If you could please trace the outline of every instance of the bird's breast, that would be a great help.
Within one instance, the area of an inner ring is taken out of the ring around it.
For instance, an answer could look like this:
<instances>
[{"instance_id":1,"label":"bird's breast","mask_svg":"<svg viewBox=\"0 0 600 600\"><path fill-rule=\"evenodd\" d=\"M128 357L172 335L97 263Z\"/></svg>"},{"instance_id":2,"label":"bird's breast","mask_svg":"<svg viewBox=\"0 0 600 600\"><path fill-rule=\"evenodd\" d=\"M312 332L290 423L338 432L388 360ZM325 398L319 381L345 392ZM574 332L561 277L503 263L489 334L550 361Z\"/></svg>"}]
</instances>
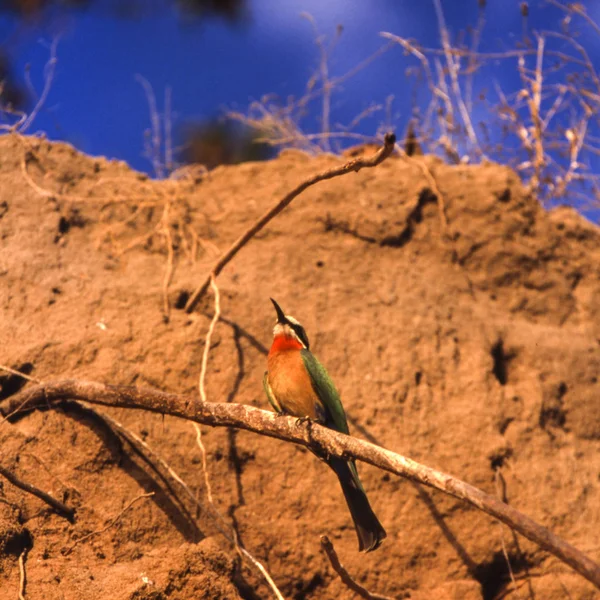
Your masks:
<instances>
[{"instance_id":1,"label":"bird's breast","mask_svg":"<svg viewBox=\"0 0 600 600\"><path fill-rule=\"evenodd\" d=\"M296 350L291 350L280 352L270 353L268 359L268 382L277 401L286 412L292 415L300 417L306 416L314 419L318 419L317 411L321 404L312 386L312 382L304 364L300 351Z\"/></svg>"}]
</instances>

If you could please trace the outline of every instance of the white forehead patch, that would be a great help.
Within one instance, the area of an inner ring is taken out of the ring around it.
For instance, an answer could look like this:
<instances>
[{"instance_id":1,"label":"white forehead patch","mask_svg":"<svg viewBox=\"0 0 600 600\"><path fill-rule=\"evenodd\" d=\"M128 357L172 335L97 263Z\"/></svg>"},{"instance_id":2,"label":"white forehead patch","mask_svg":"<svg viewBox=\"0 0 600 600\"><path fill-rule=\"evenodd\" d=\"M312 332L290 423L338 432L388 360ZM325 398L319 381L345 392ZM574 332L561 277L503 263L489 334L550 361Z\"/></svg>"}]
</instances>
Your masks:
<instances>
[{"instance_id":1,"label":"white forehead patch","mask_svg":"<svg viewBox=\"0 0 600 600\"><path fill-rule=\"evenodd\" d=\"M273 336L284 335L290 337L298 341L305 348L307 347L302 340L298 336L292 327L287 324L276 323L273 332ZM287 319L295 324L299 323L294 319L286 316Z\"/></svg>"}]
</instances>

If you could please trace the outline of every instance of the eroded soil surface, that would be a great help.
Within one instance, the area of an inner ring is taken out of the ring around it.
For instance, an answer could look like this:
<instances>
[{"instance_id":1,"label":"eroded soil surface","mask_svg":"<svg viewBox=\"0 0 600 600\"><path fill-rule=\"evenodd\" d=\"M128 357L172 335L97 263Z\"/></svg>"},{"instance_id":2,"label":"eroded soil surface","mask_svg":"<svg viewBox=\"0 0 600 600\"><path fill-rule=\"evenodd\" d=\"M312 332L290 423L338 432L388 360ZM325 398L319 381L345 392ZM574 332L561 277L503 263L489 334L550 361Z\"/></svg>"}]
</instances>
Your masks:
<instances>
[{"instance_id":1,"label":"eroded soil surface","mask_svg":"<svg viewBox=\"0 0 600 600\"><path fill-rule=\"evenodd\" d=\"M490 493L504 493L510 503L600 561L600 230L566 207L545 212L509 169L498 165L448 166L433 158L391 158L378 167L319 184L303 194L238 255L219 277L222 317L214 334L207 372L207 399L267 407L261 384L274 318L270 295L304 324L317 354L339 386L355 434L459 477ZM45 381L76 378L196 394L204 340L214 308L210 293L191 316L181 309L216 257L268 207L307 176L339 163L340 158L287 152L271 162L217 168L209 174L155 183L121 163L81 155L69 146L35 138L0 137L0 363ZM264 563L286 598L353 599L320 549L320 534L328 534L349 572L369 590L397 598L490 600L494 598L590 599L599 597L591 584L541 550L478 511L451 498L363 465L359 471L389 538L377 552L361 556L337 480L324 464L302 448L245 432L202 427L213 501L246 549ZM187 497L165 483L127 443L88 412L67 406L0 424L1 465L77 509L73 524L0 477L0 598L18 598L20 555L26 547L27 598L140 600L210 598L268 598L271 593L255 570L243 566L208 510L197 511ZM141 412L102 409L141 439L185 481L206 507L202 458L191 423ZM425 161L443 196L448 228L443 230L439 202L416 161ZM19 391L23 380L0 372L0 399ZM168 287L169 319L165 318L164 282L171 262L174 270ZM511 582L504 545L518 590Z\"/></svg>"}]
</instances>

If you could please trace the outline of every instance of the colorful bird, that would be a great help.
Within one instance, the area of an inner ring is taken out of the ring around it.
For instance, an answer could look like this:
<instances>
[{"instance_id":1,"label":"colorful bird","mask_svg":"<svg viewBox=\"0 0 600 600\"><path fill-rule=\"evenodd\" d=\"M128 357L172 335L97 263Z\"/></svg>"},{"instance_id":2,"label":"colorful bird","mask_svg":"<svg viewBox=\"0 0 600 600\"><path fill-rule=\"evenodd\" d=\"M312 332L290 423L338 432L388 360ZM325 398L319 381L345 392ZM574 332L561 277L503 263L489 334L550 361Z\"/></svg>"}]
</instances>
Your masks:
<instances>
[{"instance_id":1,"label":"colorful bird","mask_svg":"<svg viewBox=\"0 0 600 600\"><path fill-rule=\"evenodd\" d=\"M271 299L277 314L277 319L274 329L274 338L268 357L268 370L264 376L263 383L269 402L276 412L303 418L307 417L336 431L349 434L349 430L344 409L334 384L325 369L309 349L309 342L305 330L295 318L286 315L275 301ZM355 526L359 542L359 551L369 552L379 547L385 537L386 533L372 509L358 475L354 460L345 460L335 457L328 457L326 461L336 474L339 480Z\"/></svg>"}]
</instances>

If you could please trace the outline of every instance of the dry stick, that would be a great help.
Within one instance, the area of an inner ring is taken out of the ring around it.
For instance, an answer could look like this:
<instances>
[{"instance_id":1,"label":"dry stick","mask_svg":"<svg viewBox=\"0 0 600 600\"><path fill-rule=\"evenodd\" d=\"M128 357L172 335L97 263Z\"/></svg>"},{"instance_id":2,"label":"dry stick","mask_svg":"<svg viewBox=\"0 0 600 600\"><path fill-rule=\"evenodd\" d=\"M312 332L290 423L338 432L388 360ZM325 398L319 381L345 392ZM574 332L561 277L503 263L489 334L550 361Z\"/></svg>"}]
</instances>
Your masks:
<instances>
[{"instance_id":1,"label":"dry stick","mask_svg":"<svg viewBox=\"0 0 600 600\"><path fill-rule=\"evenodd\" d=\"M36 383L42 383L41 381L24 373L4 365L0 364L0 370L5 371L11 374L16 376L21 377L26 380Z\"/></svg>"},{"instance_id":2,"label":"dry stick","mask_svg":"<svg viewBox=\"0 0 600 600\"><path fill-rule=\"evenodd\" d=\"M0 413L4 415L11 413L18 407L23 411L46 408L63 399L79 399L93 404L143 410L190 420L211 426L234 427L305 446L320 455L328 455L345 459L354 458L413 481L427 485L468 503L499 520L570 566L600 589L600 566L574 547L528 517L496 498L456 478L368 442L351 437L314 423L304 423L295 418L283 416L251 406L231 403L199 402L197 398L154 390L73 380L65 380L35 386L22 391L6 400L0 408Z\"/></svg>"},{"instance_id":3,"label":"dry stick","mask_svg":"<svg viewBox=\"0 0 600 600\"><path fill-rule=\"evenodd\" d=\"M209 352L213 333L221 314L220 305L220 295L218 286L216 284L215 277L211 275L210 284L214 294L215 299L214 304L214 314L211 320L205 340L200 374L199 379L199 390L201 402L206 403L205 379L206 375ZM206 459L206 451L202 439L201 429L198 423L194 422L193 424L196 430L196 440L201 453L202 461L202 466L208 502L214 513L225 526L230 527L213 502L212 491L208 474ZM240 556L245 557L259 570L271 588L277 600L284 600L283 596L272 578L262 563L249 552L240 545L236 531L232 529L233 544Z\"/></svg>"},{"instance_id":4,"label":"dry stick","mask_svg":"<svg viewBox=\"0 0 600 600\"><path fill-rule=\"evenodd\" d=\"M75 510L67 506L63 503L31 484L23 481L16 476L13 472L0 465L0 475L4 476L9 482L20 489L37 497L53 508L59 514L71 522L74 521Z\"/></svg>"},{"instance_id":5,"label":"dry stick","mask_svg":"<svg viewBox=\"0 0 600 600\"><path fill-rule=\"evenodd\" d=\"M21 553L18 560L20 576L19 591L19 600L25 600L25 591L26 579L25 566L24 562L27 551L25 548Z\"/></svg>"},{"instance_id":6,"label":"dry stick","mask_svg":"<svg viewBox=\"0 0 600 600\"><path fill-rule=\"evenodd\" d=\"M151 492L147 493L141 494L131 500L116 516L112 518L106 526L99 530L93 531L76 540L71 546L64 551L64 555L70 554L77 545L82 542L96 535L99 535L105 532L119 521L125 512L131 508L137 501L154 496L155 492Z\"/></svg>"},{"instance_id":7,"label":"dry stick","mask_svg":"<svg viewBox=\"0 0 600 600\"><path fill-rule=\"evenodd\" d=\"M211 271L203 282L198 287L188 301L185 309L188 314L193 311L199 300L209 287L211 278L216 278L225 266L229 263L242 247L248 243L262 228L285 208L302 192L309 187L321 181L330 179L353 171L357 172L363 168L375 167L385 160L394 150L396 138L392 132L385 135L384 145L379 151L369 158L358 158L341 165L312 176L301 183L268 211L238 239L234 243L214 265Z\"/></svg>"},{"instance_id":8,"label":"dry stick","mask_svg":"<svg viewBox=\"0 0 600 600\"><path fill-rule=\"evenodd\" d=\"M334 547L332 543L326 535L322 535L321 538L321 546L325 552L333 568L338 574L343 583L350 589L359 595L359 596L368 600L394 600L390 597L370 592L365 588L352 579L348 572L340 562Z\"/></svg>"}]
</instances>

